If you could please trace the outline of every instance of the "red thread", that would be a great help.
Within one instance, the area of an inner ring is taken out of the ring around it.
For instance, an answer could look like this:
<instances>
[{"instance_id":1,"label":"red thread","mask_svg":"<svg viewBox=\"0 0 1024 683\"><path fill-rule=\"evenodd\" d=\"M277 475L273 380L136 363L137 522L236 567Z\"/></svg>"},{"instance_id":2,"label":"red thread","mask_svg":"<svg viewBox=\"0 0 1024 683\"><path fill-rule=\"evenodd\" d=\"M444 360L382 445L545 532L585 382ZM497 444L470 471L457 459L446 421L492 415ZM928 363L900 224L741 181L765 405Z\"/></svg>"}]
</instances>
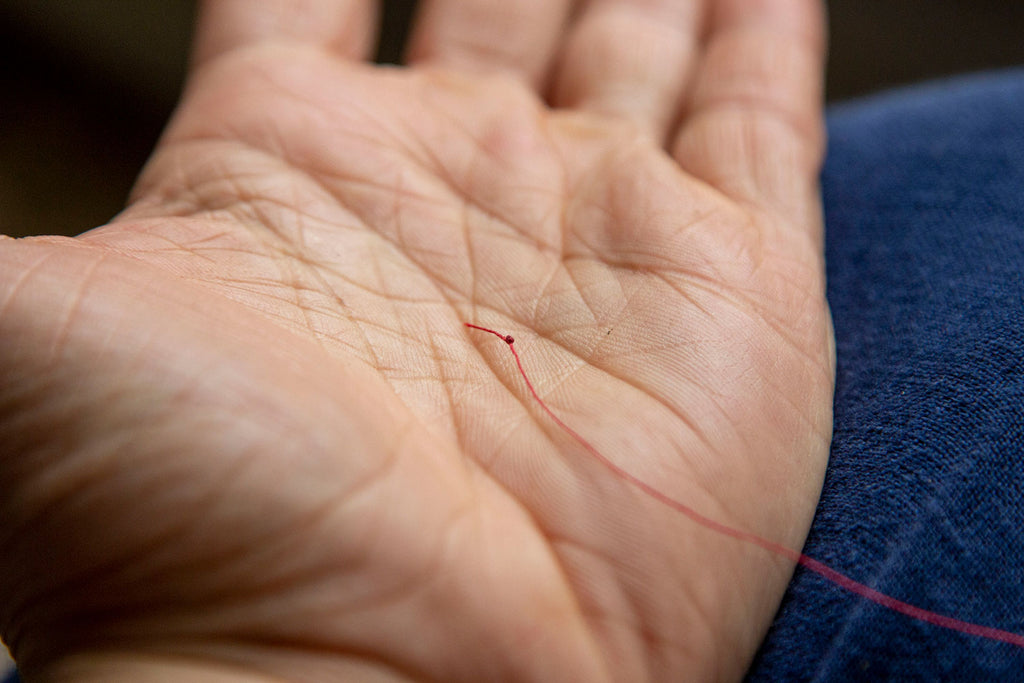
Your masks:
<instances>
[{"instance_id":1,"label":"red thread","mask_svg":"<svg viewBox=\"0 0 1024 683\"><path fill-rule=\"evenodd\" d=\"M547 405L535 389L524 368L511 335L503 335L494 330L469 323L463 323L467 327L492 334L508 344L524 382L532 397L552 421L575 440L590 454L616 475L668 507L688 517L700 525L721 534L759 547L804 567L849 592L903 615L940 627L1024 648L1024 635L961 620L915 606L892 597L856 580L805 554L747 531L736 529L706 517L683 503L672 498L628 472L607 458L578 433L561 420Z\"/></svg>"}]
</instances>

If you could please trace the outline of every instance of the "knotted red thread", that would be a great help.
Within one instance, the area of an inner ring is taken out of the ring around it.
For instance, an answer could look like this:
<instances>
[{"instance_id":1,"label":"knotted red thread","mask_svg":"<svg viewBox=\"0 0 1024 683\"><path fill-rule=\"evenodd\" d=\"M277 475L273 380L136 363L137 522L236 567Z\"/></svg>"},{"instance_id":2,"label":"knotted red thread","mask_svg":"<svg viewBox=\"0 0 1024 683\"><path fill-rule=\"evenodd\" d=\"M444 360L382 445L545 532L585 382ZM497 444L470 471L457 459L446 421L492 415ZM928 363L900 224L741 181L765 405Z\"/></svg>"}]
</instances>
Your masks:
<instances>
[{"instance_id":1,"label":"knotted red thread","mask_svg":"<svg viewBox=\"0 0 1024 683\"><path fill-rule=\"evenodd\" d=\"M1024 635L961 620L922 608L897 599L868 586L803 553L749 532L733 528L705 516L681 502L670 497L623 469L605 456L555 414L538 394L525 370L511 335L503 335L495 330L465 322L466 327L492 334L506 343L514 357L518 369L532 397L552 421L582 446L588 453L616 475L666 506L686 516L702 526L718 533L761 548L791 561L819 575L841 588L890 610L935 626L1024 648Z\"/></svg>"}]
</instances>

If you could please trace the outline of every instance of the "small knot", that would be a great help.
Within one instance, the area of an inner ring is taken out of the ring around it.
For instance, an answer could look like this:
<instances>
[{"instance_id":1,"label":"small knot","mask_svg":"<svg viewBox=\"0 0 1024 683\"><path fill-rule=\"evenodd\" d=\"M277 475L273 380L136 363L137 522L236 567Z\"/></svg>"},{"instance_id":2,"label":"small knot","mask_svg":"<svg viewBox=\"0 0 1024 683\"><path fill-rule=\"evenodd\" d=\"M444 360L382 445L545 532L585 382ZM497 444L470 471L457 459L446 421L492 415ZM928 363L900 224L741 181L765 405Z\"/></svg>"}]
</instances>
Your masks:
<instances>
[{"instance_id":1,"label":"small knot","mask_svg":"<svg viewBox=\"0 0 1024 683\"><path fill-rule=\"evenodd\" d=\"M515 341L513 336L511 335L505 335L504 340L507 344L512 345Z\"/></svg>"}]
</instances>

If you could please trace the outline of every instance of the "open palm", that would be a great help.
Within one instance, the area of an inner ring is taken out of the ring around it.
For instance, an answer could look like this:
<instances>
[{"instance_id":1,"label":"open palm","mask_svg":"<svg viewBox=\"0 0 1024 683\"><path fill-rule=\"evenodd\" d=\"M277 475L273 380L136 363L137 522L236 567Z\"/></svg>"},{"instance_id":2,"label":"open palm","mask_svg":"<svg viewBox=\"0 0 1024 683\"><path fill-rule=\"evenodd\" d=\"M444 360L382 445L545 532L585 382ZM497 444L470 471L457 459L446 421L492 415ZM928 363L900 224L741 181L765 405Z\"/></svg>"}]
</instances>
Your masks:
<instances>
[{"instance_id":1,"label":"open palm","mask_svg":"<svg viewBox=\"0 0 1024 683\"><path fill-rule=\"evenodd\" d=\"M463 326L467 321L512 334L537 391L558 416L623 470L713 519L798 548L809 525L828 452L832 370L815 182L821 148L819 8L812 1L587 2L567 19L570 3L510 1L492 22L471 21L483 2L428 2L412 44L410 69L377 68L358 61L370 39L369 2L309 2L309 16L268 18L276 3L211 2L201 29L195 70L184 100L121 217L84 237L0 241L0 482L3 486L0 606L4 636L27 672L140 680L168 670L216 681L278 676L301 680L692 680L741 676L773 615L792 567L760 550L707 530L625 481L550 419L530 395L504 342Z\"/></svg>"}]
</instances>

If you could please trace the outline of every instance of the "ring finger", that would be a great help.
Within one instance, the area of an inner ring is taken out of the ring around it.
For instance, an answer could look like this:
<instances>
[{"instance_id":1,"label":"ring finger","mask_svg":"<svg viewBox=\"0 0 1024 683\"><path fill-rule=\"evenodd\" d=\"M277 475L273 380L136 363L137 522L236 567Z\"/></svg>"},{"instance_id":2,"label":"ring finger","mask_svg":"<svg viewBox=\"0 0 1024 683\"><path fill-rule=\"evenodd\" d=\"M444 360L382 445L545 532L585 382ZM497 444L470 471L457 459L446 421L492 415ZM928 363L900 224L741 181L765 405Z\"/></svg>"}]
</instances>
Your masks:
<instances>
[{"instance_id":1,"label":"ring finger","mask_svg":"<svg viewBox=\"0 0 1024 683\"><path fill-rule=\"evenodd\" d=\"M609 115L631 121L662 141L666 138L679 108L687 84L698 45L703 2L699 0L588 0L568 37L552 95L554 105Z\"/></svg>"}]
</instances>

